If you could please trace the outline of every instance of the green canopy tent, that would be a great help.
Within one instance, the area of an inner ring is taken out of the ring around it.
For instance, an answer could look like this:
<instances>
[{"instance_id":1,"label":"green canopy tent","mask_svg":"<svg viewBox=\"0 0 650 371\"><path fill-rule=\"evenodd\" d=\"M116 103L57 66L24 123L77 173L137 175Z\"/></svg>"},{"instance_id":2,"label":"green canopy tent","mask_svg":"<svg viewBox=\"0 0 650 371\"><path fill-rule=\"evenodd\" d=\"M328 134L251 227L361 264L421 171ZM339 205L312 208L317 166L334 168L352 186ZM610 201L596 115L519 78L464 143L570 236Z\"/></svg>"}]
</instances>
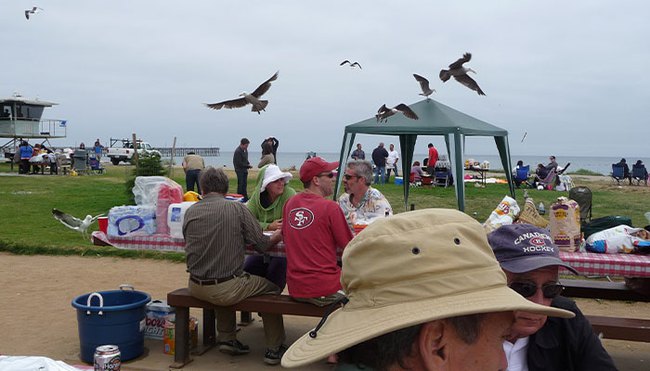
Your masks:
<instances>
[{"instance_id":1,"label":"green canopy tent","mask_svg":"<svg viewBox=\"0 0 650 371\"><path fill-rule=\"evenodd\" d=\"M510 194L514 197L515 188L510 171L511 165L507 131L498 127L470 116L431 99L426 99L408 106L419 116L419 120L408 119L400 113L389 118L387 123L378 123L374 117L346 126L343 139L340 158L340 170L344 169L357 134L394 135L399 136L402 168L405 175L409 173L413 159L414 148L418 135L444 135L448 155L452 166L452 173L454 177L456 194L459 210L464 211L465 207L464 173L464 167L463 156L466 136L493 136L496 144L510 189ZM409 184L408 179L406 175L403 182L405 211L408 208ZM339 176L334 195L338 194L341 184L341 179Z\"/></svg>"}]
</instances>

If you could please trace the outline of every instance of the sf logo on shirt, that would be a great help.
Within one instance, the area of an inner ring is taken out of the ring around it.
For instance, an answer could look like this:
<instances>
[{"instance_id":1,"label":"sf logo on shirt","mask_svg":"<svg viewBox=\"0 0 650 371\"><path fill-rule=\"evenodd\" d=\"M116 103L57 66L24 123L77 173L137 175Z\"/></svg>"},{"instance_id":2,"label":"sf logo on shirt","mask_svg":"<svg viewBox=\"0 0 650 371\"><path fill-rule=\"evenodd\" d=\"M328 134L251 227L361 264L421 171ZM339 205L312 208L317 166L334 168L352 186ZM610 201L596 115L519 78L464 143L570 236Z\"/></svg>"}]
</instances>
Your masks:
<instances>
[{"instance_id":1,"label":"sf logo on shirt","mask_svg":"<svg viewBox=\"0 0 650 371\"><path fill-rule=\"evenodd\" d=\"M297 229L303 229L311 225L314 219L314 214L309 209L303 208L297 208L289 211L289 223L292 228Z\"/></svg>"}]
</instances>

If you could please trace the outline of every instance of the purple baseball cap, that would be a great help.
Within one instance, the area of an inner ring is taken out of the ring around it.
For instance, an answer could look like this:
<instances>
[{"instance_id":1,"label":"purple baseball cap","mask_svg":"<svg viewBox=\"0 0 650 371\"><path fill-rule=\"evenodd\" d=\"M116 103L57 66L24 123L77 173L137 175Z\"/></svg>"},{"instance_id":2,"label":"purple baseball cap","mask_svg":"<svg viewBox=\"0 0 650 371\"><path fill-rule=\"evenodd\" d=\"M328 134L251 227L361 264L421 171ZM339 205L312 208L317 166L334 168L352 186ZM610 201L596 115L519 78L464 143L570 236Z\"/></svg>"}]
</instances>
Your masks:
<instances>
[{"instance_id":1,"label":"purple baseball cap","mask_svg":"<svg viewBox=\"0 0 650 371\"><path fill-rule=\"evenodd\" d=\"M579 274L574 268L562 261L559 257L559 249L554 243L547 230L528 224L518 224L506 225L502 226L488 235L488 241L498 261L503 269L515 273L523 273L549 266L561 266L566 268L575 274Z\"/></svg>"}]
</instances>

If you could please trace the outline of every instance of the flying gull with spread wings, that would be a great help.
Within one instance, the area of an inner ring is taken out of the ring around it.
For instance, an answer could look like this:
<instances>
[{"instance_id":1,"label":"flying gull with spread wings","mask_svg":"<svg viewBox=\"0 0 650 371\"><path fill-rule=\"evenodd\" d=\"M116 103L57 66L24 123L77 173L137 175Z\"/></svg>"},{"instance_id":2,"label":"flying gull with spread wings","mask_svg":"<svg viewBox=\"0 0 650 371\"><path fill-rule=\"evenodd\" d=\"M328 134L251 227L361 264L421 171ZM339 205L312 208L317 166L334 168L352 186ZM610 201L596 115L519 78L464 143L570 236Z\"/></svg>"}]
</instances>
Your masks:
<instances>
[{"instance_id":1,"label":"flying gull with spread wings","mask_svg":"<svg viewBox=\"0 0 650 371\"><path fill-rule=\"evenodd\" d=\"M243 92L239 96L243 98L239 98L210 104L205 104L207 107L215 110L219 110L224 107L228 109L238 108L246 106L248 104L252 104L252 112L256 112L259 114L264 111L268 104L268 100L260 100L259 98L269 90L271 86L271 82L276 80L279 74L278 70L273 76L259 86L250 94Z\"/></svg>"},{"instance_id":2,"label":"flying gull with spread wings","mask_svg":"<svg viewBox=\"0 0 650 371\"><path fill-rule=\"evenodd\" d=\"M419 118L417 115L410 107L403 103L402 103L392 108L388 108L385 104L382 105L375 116L378 123L382 122L386 123L389 117L399 112L403 114L408 118L418 120Z\"/></svg>"},{"instance_id":3,"label":"flying gull with spread wings","mask_svg":"<svg viewBox=\"0 0 650 371\"><path fill-rule=\"evenodd\" d=\"M462 58L459 59L455 62L449 65L449 70L441 69L439 76L442 81L445 82L453 76L458 82L467 87L475 91L480 95L485 95L485 94L478 85L475 80L468 76L468 72L472 72L476 74L476 72L470 68L464 67L463 64L471 60L471 53L465 53Z\"/></svg>"},{"instance_id":4,"label":"flying gull with spread wings","mask_svg":"<svg viewBox=\"0 0 650 371\"><path fill-rule=\"evenodd\" d=\"M361 65L357 62L351 62L348 60L344 60L344 61L340 63L340 66L347 64L352 68L359 67L357 68L362 69Z\"/></svg>"},{"instance_id":5,"label":"flying gull with spread wings","mask_svg":"<svg viewBox=\"0 0 650 371\"><path fill-rule=\"evenodd\" d=\"M424 78L424 77L417 74L413 74L414 78L419 82L422 92L419 95L425 96L428 100L430 95L436 90L430 88L428 79Z\"/></svg>"},{"instance_id":6,"label":"flying gull with spread wings","mask_svg":"<svg viewBox=\"0 0 650 371\"><path fill-rule=\"evenodd\" d=\"M52 212L55 219L59 220L62 224L69 228L77 231L81 233L86 240L87 236L87 229L100 217L105 214L102 214L95 216L88 215L82 220L78 218L71 215L65 213L53 207Z\"/></svg>"},{"instance_id":7,"label":"flying gull with spread wings","mask_svg":"<svg viewBox=\"0 0 650 371\"><path fill-rule=\"evenodd\" d=\"M44 9L35 6L31 9L25 10L24 14L25 14L26 19L29 20L30 18L30 14L36 14Z\"/></svg>"}]
</instances>

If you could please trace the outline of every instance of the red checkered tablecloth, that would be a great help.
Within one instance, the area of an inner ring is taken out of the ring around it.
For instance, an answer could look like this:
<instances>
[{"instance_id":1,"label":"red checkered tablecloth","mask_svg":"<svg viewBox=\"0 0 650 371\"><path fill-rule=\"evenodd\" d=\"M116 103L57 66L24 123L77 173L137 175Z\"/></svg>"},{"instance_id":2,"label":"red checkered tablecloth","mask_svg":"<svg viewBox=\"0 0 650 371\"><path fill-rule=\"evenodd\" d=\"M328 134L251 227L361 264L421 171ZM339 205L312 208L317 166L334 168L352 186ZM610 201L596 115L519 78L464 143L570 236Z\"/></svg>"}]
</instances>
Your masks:
<instances>
[{"instance_id":1,"label":"red checkered tablecloth","mask_svg":"<svg viewBox=\"0 0 650 371\"><path fill-rule=\"evenodd\" d=\"M584 275L595 276L643 277L650 277L650 256L645 255L627 254L603 254L583 252L576 252L570 253L564 252L560 252L560 258ZM561 273L569 273L568 270L562 269Z\"/></svg>"},{"instance_id":2,"label":"red checkered tablecloth","mask_svg":"<svg viewBox=\"0 0 650 371\"><path fill-rule=\"evenodd\" d=\"M92 233L92 237L95 244L102 244L98 242L100 241L104 243L121 249L142 250L168 251L177 252L184 252L185 243L183 238L174 238L169 235L160 234L146 235L132 235L119 237L113 236L108 236L104 233L100 231L96 231Z\"/></svg>"},{"instance_id":3,"label":"red checkered tablecloth","mask_svg":"<svg viewBox=\"0 0 650 371\"><path fill-rule=\"evenodd\" d=\"M160 251L167 251L184 253L185 242L183 238L174 238L169 235L156 234L150 235L133 235L121 237L108 236L100 231L96 231L91 234L95 244L103 244L110 245L120 249ZM284 244L282 242L268 249L266 254L273 256L285 256ZM246 253L250 255L259 254L252 246L248 246Z\"/></svg>"}]
</instances>

